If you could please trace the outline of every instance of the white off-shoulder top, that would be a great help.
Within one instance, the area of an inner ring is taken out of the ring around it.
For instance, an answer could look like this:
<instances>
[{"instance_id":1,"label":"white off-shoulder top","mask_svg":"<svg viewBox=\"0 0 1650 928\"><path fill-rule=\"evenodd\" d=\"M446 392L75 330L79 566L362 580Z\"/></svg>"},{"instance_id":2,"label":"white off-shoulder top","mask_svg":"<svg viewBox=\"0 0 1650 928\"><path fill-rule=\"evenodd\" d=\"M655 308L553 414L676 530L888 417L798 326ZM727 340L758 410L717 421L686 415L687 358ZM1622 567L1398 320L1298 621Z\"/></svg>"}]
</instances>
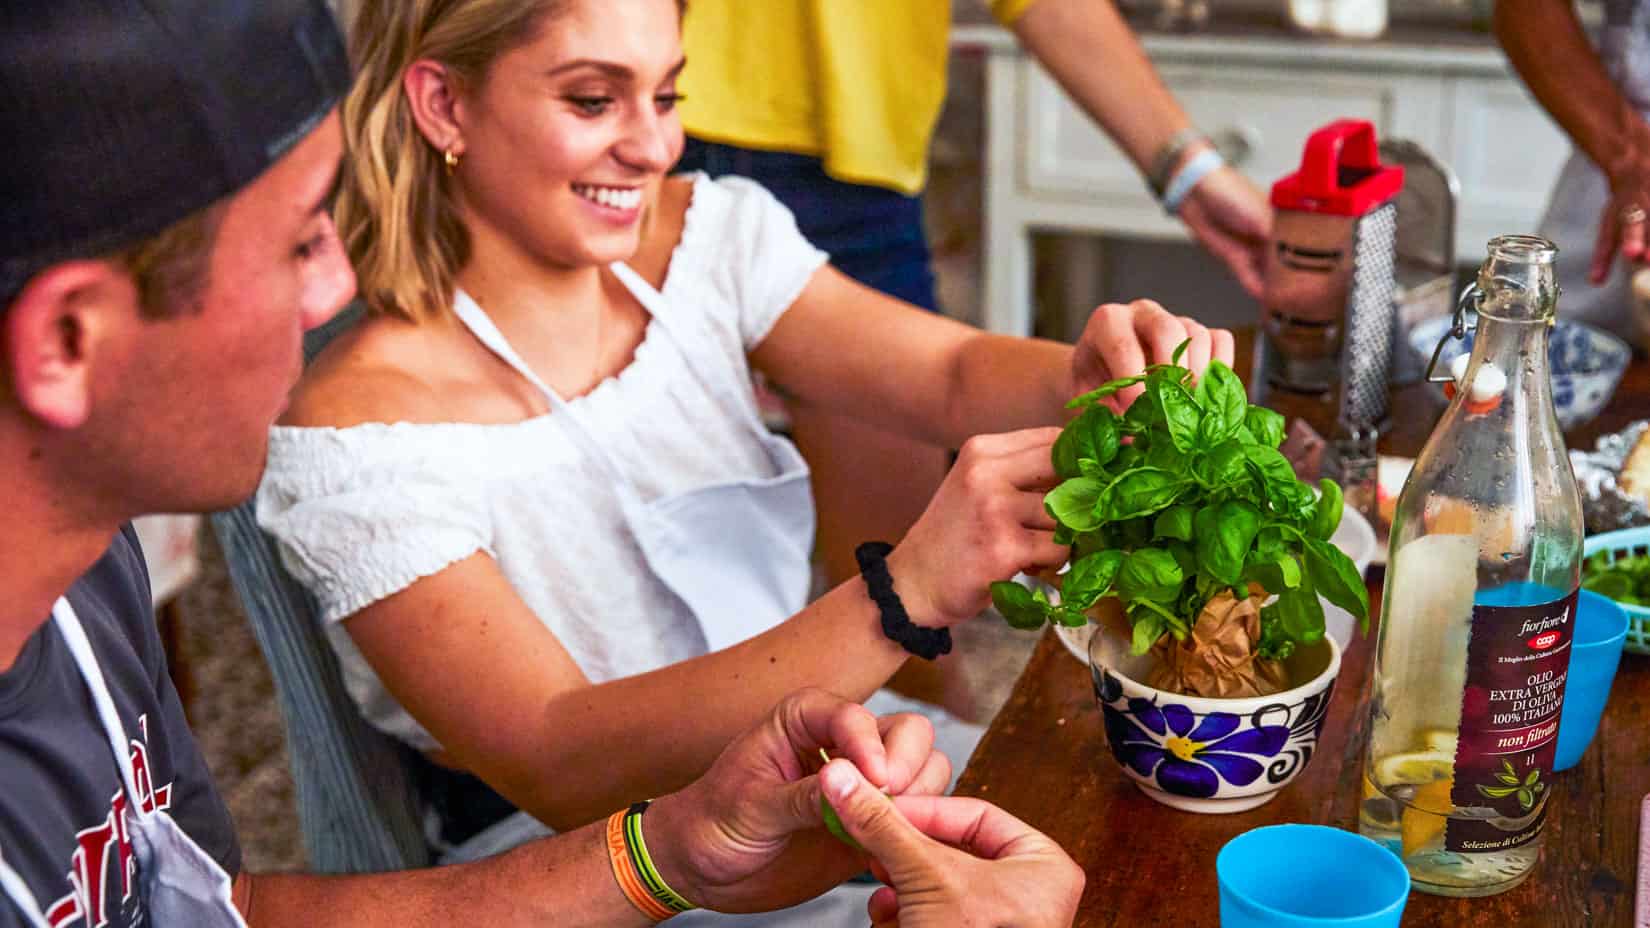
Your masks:
<instances>
[{"instance_id":1,"label":"white off-shoulder top","mask_svg":"<svg viewBox=\"0 0 1650 928\"><path fill-rule=\"evenodd\" d=\"M607 472L566 432L562 414L552 413L513 424L365 424L343 429L274 427L267 468L256 502L259 524L277 540L284 566L316 595L350 692L371 724L423 750L439 745L390 695L340 624L351 614L477 552L486 552L593 683L645 672L706 653L706 642L688 609L651 573L627 528ZM763 339L828 256L805 241L789 211L754 181L698 177L661 294L672 310L692 310L708 320L711 339L683 347L652 321L627 368L569 404L569 411L603 446L645 501L733 478L771 478L774 465L749 428L706 397L707 378L730 378L753 405L747 353Z\"/></svg>"}]
</instances>

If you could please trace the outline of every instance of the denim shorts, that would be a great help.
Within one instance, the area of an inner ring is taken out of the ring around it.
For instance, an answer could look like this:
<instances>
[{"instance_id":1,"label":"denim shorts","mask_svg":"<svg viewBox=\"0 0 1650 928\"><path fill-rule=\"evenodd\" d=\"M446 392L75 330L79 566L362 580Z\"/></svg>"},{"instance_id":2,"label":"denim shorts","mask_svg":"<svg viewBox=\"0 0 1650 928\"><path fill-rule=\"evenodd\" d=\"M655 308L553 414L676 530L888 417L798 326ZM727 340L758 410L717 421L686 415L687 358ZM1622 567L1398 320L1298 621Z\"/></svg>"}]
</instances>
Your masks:
<instances>
[{"instance_id":1,"label":"denim shorts","mask_svg":"<svg viewBox=\"0 0 1650 928\"><path fill-rule=\"evenodd\" d=\"M930 311L938 311L920 196L912 197L884 188L840 181L827 176L820 158L792 153L748 149L689 138L677 171L702 171L712 177L739 175L759 182L794 213L803 236L830 255L832 265L859 282Z\"/></svg>"}]
</instances>

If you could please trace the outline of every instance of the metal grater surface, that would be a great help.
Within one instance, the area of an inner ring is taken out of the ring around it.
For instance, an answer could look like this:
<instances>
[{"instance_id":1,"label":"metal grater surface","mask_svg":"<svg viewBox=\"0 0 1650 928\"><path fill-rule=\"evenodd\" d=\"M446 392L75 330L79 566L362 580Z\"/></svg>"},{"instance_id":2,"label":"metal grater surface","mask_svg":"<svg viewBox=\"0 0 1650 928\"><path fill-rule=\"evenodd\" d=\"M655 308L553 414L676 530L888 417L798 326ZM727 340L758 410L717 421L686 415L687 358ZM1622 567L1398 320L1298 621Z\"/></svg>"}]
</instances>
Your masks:
<instances>
[{"instance_id":1,"label":"metal grater surface","mask_svg":"<svg viewBox=\"0 0 1650 928\"><path fill-rule=\"evenodd\" d=\"M1340 413L1341 421L1357 425L1378 426L1387 415L1389 375L1393 353L1396 282L1395 273L1396 203L1388 203L1360 218L1353 232L1353 276L1347 300L1347 326L1342 356L1343 383Z\"/></svg>"}]
</instances>

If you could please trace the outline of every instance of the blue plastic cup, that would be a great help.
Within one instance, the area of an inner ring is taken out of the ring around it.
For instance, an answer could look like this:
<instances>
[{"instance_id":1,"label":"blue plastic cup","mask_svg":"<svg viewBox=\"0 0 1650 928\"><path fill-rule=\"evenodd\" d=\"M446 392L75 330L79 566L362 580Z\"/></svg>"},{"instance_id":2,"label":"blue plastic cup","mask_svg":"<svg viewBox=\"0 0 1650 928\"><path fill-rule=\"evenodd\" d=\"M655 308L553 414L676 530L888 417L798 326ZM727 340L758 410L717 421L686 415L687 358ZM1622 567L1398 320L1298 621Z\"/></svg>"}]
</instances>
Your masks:
<instances>
[{"instance_id":1,"label":"blue plastic cup","mask_svg":"<svg viewBox=\"0 0 1650 928\"><path fill-rule=\"evenodd\" d=\"M1332 827L1301 824L1285 824L1252 829L1227 842L1216 858L1222 928L1397 928L1410 890L1410 874L1396 855L1362 835Z\"/></svg>"},{"instance_id":2,"label":"blue plastic cup","mask_svg":"<svg viewBox=\"0 0 1650 928\"><path fill-rule=\"evenodd\" d=\"M1608 698L1619 663L1630 619L1616 602L1600 594L1583 589L1578 603L1569 669L1561 712L1554 767L1555 771L1566 770L1576 765L1594 737Z\"/></svg>"}]
</instances>

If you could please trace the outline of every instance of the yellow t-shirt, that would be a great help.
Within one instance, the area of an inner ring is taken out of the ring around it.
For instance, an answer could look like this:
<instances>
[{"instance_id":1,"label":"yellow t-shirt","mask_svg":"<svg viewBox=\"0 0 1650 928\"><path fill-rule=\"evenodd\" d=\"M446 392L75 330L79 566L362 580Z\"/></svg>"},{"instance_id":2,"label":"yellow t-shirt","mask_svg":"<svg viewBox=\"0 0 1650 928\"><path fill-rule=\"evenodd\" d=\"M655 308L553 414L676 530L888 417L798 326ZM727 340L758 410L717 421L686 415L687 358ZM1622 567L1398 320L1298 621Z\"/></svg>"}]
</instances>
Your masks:
<instances>
[{"instance_id":1,"label":"yellow t-shirt","mask_svg":"<svg viewBox=\"0 0 1650 928\"><path fill-rule=\"evenodd\" d=\"M822 157L828 174L840 180L883 186L914 195L925 185L928 145L945 95L951 0L690 0L684 23L684 44L688 65L681 82L683 122L690 134L706 140L756 149L786 151ZM987 0L994 16L1007 26L1037 0Z\"/></svg>"}]
</instances>

